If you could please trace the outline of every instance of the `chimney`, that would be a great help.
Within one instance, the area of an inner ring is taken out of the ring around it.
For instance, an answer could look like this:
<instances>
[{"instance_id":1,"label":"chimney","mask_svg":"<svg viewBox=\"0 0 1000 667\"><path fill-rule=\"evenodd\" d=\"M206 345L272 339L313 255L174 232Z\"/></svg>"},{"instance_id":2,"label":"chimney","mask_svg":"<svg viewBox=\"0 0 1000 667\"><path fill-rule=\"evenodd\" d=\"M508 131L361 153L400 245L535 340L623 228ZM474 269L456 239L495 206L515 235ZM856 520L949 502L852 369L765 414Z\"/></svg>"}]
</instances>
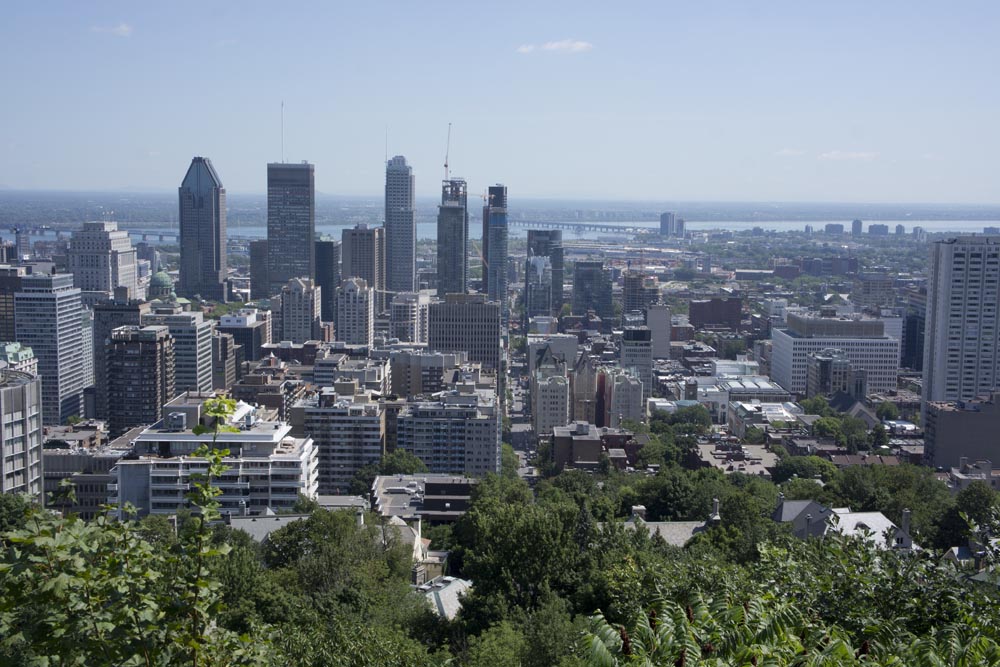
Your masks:
<instances>
[{"instance_id":1,"label":"chimney","mask_svg":"<svg viewBox=\"0 0 1000 667\"><path fill-rule=\"evenodd\" d=\"M360 527L364 526L364 509L360 507L356 509L356 517L357 525Z\"/></svg>"},{"instance_id":2,"label":"chimney","mask_svg":"<svg viewBox=\"0 0 1000 667\"><path fill-rule=\"evenodd\" d=\"M960 472L965 472L968 465L968 457L960 457L959 462L959 468Z\"/></svg>"},{"instance_id":3,"label":"chimney","mask_svg":"<svg viewBox=\"0 0 1000 667\"><path fill-rule=\"evenodd\" d=\"M246 500L240 500L239 506L240 510L240 516L249 516L249 509Z\"/></svg>"},{"instance_id":4,"label":"chimney","mask_svg":"<svg viewBox=\"0 0 1000 667\"><path fill-rule=\"evenodd\" d=\"M907 535L911 534L910 533L911 509L905 508L902 512L902 523L901 528L903 532Z\"/></svg>"},{"instance_id":5,"label":"chimney","mask_svg":"<svg viewBox=\"0 0 1000 667\"><path fill-rule=\"evenodd\" d=\"M811 526L813 518L811 513L806 515L805 520L805 532L803 537L806 538L810 537L811 533Z\"/></svg>"},{"instance_id":6,"label":"chimney","mask_svg":"<svg viewBox=\"0 0 1000 667\"><path fill-rule=\"evenodd\" d=\"M776 509L779 513L781 511L785 498L783 492L779 492L777 499L777 504Z\"/></svg>"},{"instance_id":7,"label":"chimney","mask_svg":"<svg viewBox=\"0 0 1000 667\"><path fill-rule=\"evenodd\" d=\"M719 510L720 506L719 498L715 497L712 501L712 513L709 518L708 521L709 524L716 525L721 522L721 518Z\"/></svg>"},{"instance_id":8,"label":"chimney","mask_svg":"<svg viewBox=\"0 0 1000 667\"><path fill-rule=\"evenodd\" d=\"M637 519L645 521L646 517L646 507L642 505L634 505L631 509L631 517L633 521L637 520Z\"/></svg>"}]
</instances>

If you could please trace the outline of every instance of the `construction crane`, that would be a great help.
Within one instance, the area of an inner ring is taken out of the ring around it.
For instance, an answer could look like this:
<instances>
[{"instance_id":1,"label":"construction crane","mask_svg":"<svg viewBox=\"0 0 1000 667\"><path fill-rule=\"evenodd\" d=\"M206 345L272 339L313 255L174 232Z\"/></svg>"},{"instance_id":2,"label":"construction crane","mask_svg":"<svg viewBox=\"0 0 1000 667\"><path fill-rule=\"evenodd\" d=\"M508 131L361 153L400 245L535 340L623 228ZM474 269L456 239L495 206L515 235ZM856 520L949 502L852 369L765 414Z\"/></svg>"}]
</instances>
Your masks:
<instances>
[{"instance_id":1,"label":"construction crane","mask_svg":"<svg viewBox=\"0 0 1000 667\"><path fill-rule=\"evenodd\" d=\"M450 145L451 121L448 124L447 138L446 145L446 153L444 163L444 179L445 181L449 180L449 165L448 163L450 151Z\"/></svg>"}]
</instances>

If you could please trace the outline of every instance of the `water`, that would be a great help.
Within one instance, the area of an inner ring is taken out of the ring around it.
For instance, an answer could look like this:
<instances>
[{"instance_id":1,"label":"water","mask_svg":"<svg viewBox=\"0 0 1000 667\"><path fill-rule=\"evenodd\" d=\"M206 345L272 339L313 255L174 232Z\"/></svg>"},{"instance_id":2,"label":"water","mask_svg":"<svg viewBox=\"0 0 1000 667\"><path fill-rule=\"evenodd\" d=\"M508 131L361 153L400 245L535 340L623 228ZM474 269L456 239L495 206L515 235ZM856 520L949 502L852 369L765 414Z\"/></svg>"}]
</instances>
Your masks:
<instances>
[{"instance_id":1,"label":"water","mask_svg":"<svg viewBox=\"0 0 1000 667\"><path fill-rule=\"evenodd\" d=\"M825 221L773 221L769 222L749 221L686 221L687 230L693 232L715 230L744 231L759 227L767 231L787 232L792 231L802 231L807 223L820 233L827 222L843 224L849 234L850 222L841 219ZM929 233L982 233L985 226L1000 226L1000 223L978 220L880 220L872 221L888 225L892 236L897 224L903 224L908 235L916 225L922 227ZM256 225L240 226L230 225L228 231L230 238L266 238L267 232L266 225ZM609 231L577 231L563 230L563 237L565 241L606 239L617 235ZM610 223L601 223L609 227L636 228L659 230L659 221L625 221ZM417 237L422 240L436 240L436 222L422 222L417 224ZM339 240L347 225L317 225L317 232ZM481 236L481 221L473 219L470 223L470 238L478 240ZM518 226L510 228L510 236L514 238L525 238L529 227ZM46 230L41 234L32 236L33 240L54 238L57 232L53 230ZM8 229L0 229L0 239L13 241L15 235ZM175 233L177 228L164 228L165 233ZM140 227L155 232L152 225L146 224ZM157 237L151 235L148 242L159 243ZM63 236L68 236L70 232L62 231ZM620 236L626 238L624 231Z\"/></svg>"}]
</instances>

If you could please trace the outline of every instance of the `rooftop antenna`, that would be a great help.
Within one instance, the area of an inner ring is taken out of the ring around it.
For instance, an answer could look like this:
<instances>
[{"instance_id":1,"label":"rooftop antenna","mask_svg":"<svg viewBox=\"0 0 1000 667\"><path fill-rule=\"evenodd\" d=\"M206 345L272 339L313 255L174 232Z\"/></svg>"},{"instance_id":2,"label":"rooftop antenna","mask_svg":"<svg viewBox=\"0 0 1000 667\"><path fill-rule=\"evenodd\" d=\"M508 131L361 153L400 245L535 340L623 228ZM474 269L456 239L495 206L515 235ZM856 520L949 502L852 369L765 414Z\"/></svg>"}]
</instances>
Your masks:
<instances>
[{"instance_id":1,"label":"rooftop antenna","mask_svg":"<svg viewBox=\"0 0 1000 667\"><path fill-rule=\"evenodd\" d=\"M445 177L445 181L449 180L449 168L448 161L450 150L450 142L451 122L449 122L448 127L446 147L446 154L444 164Z\"/></svg>"},{"instance_id":2,"label":"rooftop antenna","mask_svg":"<svg viewBox=\"0 0 1000 667\"><path fill-rule=\"evenodd\" d=\"M282 99L281 104L281 162L284 163L285 162L284 143L284 119L283 121L284 103Z\"/></svg>"}]
</instances>

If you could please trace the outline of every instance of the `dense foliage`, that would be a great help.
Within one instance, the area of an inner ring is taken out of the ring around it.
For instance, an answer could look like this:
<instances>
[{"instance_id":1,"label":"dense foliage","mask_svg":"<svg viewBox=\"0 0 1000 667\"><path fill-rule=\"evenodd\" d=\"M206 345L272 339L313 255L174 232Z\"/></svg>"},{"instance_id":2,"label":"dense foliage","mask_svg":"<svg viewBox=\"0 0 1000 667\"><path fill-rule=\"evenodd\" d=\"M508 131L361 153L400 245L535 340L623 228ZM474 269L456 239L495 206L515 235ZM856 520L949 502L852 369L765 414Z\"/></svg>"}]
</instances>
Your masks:
<instances>
[{"instance_id":1,"label":"dense foliage","mask_svg":"<svg viewBox=\"0 0 1000 667\"><path fill-rule=\"evenodd\" d=\"M425 529L435 548L450 548L452 573L475 582L456 620L439 619L410 584L411 549L387 523L372 515L359 527L355 514L312 509L310 516L275 531L263 546L216 522L211 488L199 485L195 512L179 516L176 528L160 516L128 521L62 519L11 497L0 498L3 529L0 569L0 663L15 665L424 665L497 666L806 664L979 665L1000 661L1000 607L994 587L971 583L934 548L964 543L969 531L966 519L988 527L996 522L996 494L987 484L973 484L953 498L928 470L907 466L836 469L817 459L784 460L777 485L761 478L681 468L678 441L703 429L701 414L691 411L652 423L649 442L663 462L658 474L562 472L540 482L534 490L512 476L488 477L477 486L470 511L456 524ZM914 536L926 548L912 555L877 550L840 536L800 542L770 518L780 493L884 512L897 522L904 507L912 510ZM634 505L645 505L647 520L705 520L715 497L720 500L721 522L699 533L682 550L624 522Z\"/></svg>"}]
</instances>

